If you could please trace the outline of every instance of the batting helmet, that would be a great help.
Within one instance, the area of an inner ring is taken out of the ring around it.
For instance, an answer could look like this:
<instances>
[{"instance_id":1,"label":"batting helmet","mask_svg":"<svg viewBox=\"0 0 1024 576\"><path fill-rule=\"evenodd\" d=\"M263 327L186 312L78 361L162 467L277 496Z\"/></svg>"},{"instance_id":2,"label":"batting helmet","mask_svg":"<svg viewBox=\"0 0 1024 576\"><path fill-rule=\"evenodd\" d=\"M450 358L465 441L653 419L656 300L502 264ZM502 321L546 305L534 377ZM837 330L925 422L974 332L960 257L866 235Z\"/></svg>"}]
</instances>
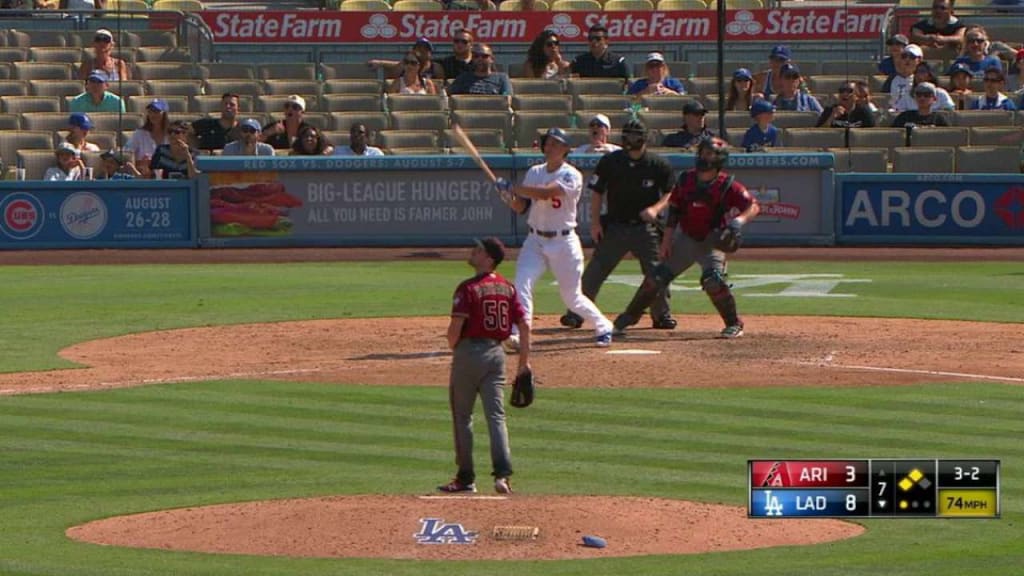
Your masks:
<instances>
[{"instance_id":1,"label":"batting helmet","mask_svg":"<svg viewBox=\"0 0 1024 576\"><path fill-rule=\"evenodd\" d=\"M563 129L557 127L553 127L548 129L546 133L540 137L539 142L541 150L543 150L547 140L549 137L567 146L570 146L570 139Z\"/></svg>"},{"instance_id":2,"label":"batting helmet","mask_svg":"<svg viewBox=\"0 0 1024 576\"><path fill-rule=\"evenodd\" d=\"M728 143L719 137L712 136L701 139L696 152L696 166L698 170L707 170L711 169L720 170L725 164L729 156ZM711 150L710 158L704 153Z\"/></svg>"}]
</instances>

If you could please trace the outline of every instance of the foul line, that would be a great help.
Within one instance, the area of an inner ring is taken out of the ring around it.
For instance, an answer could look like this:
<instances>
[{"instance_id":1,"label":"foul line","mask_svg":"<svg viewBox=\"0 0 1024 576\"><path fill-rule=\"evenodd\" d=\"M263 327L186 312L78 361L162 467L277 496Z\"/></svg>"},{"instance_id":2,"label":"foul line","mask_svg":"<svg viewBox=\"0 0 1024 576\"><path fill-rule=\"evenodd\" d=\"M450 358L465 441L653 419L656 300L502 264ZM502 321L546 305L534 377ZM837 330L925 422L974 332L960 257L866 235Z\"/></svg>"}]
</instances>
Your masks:
<instances>
[{"instance_id":1,"label":"foul line","mask_svg":"<svg viewBox=\"0 0 1024 576\"><path fill-rule=\"evenodd\" d=\"M858 370L882 372L907 373L939 376L1000 381L1019 383L1024 383L1024 378L1005 377L977 374L942 371L915 369L892 368L873 366L849 365L815 362L797 362L799 365Z\"/></svg>"},{"instance_id":2,"label":"foul line","mask_svg":"<svg viewBox=\"0 0 1024 576\"><path fill-rule=\"evenodd\" d=\"M454 495L421 495L416 497L419 499L425 499L430 500L437 499L442 500L449 499L465 499L488 500L508 500L508 496L497 496L475 495L468 495L462 496L452 494Z\"/></svg>"}]
</instances>

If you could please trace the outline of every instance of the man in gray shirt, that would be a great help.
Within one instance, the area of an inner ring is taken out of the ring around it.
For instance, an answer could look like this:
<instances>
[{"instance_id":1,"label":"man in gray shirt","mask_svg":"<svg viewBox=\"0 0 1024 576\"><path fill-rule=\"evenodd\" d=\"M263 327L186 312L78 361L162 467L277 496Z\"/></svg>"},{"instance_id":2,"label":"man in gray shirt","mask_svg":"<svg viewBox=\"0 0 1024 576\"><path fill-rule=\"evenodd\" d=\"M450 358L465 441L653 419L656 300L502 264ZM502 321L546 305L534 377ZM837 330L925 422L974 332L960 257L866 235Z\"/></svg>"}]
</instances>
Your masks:
<instances>
[{"instance_id":1,"label":"man in gray shirt","mask_svg":"<svg viewBox=\"0 0 1024 576\"><path fill-rule=\"evenodd\" d=\"M259 141L260 134L262 130L261 125L256 119L246 119L239 123L239 139L228 143L224 147L222 151L222 156L274 156L275 152L274 148L268 144Z\"/></svg>"},{"instance_id":2,"label":"man in gray shirt","mask_svg":"<svg viewBox=\"0 0 1024 576\"><path fill-rule=\"evenodd\" d=\"M448 89L449 95L463 94L512 96L512 87L508 75L494 72L494 59L493 52L490 46L486 44L475 44L472 50L474 70L468 72L464 72L455 79Z\"/></svg>"}]
</instances>

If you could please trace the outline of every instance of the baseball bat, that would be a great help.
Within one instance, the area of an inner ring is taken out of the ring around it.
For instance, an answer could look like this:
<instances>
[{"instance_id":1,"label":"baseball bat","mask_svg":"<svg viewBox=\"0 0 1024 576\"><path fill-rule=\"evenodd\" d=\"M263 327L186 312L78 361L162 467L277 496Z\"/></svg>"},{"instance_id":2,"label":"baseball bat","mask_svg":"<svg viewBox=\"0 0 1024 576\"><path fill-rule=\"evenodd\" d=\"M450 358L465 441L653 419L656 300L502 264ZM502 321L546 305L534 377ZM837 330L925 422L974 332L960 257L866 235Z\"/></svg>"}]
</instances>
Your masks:
<instances>
[{"instance_id":1,"label":"baseball bat","mask_svg":"<svg viewBox=\"0 0 1024 576\"><path fill-rule=\"evenodd\" d=\"M453 132L460 146L464 148L478 166L493 183L499 180L483 159L475 146L471 141L468 136L458 124L453 124Z\"/></svg>"}]
</instances>

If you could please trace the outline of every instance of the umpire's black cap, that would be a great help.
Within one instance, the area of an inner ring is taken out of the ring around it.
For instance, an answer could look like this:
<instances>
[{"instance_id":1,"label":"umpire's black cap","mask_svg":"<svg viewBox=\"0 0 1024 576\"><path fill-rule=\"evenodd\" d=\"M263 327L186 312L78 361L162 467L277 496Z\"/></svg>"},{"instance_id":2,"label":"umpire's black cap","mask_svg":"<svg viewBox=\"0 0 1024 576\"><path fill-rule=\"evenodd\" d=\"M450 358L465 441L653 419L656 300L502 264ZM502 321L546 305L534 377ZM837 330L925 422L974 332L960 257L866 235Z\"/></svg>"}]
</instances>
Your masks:
<instances>
[{"instance_id":1,"label":"umpire's black cap","mask_svg":"<svg viewBox=\"0 0 1024 576\"><path fill-rule=\"evenodd\" d=\"M496 267L505 259L505 247L501 240L496 237L487 237L489 238L476 239L476 244L482 248L494 262L494 266Z\"/></svg>"}]
</instances>

